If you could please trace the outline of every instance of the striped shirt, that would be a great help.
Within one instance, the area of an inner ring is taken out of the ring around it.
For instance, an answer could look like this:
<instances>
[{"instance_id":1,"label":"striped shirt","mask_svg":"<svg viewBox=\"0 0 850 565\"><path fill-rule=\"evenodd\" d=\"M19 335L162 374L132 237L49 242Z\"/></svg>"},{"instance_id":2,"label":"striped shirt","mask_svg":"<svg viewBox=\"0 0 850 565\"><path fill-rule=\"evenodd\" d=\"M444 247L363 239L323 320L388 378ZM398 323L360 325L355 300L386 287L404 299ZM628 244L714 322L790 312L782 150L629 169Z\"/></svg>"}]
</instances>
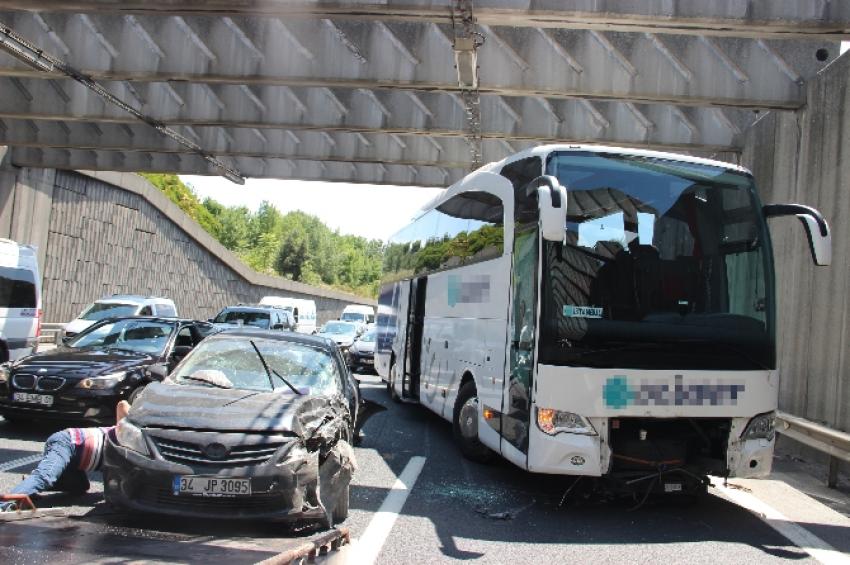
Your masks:
<instances>
[{"instance_id":1,"label":"striped shirt","mask_svg":"<svg viewBox=\"0 0 850 565\"><path fill-rule=\"evenodd\" d=\"M75 461L78 469L85 471L98 471L102 463L105 444L107 435L114 439L115 435L115 426L107 427L69 428L68 430L75 448Z\"/></svg>"}]
</instances>

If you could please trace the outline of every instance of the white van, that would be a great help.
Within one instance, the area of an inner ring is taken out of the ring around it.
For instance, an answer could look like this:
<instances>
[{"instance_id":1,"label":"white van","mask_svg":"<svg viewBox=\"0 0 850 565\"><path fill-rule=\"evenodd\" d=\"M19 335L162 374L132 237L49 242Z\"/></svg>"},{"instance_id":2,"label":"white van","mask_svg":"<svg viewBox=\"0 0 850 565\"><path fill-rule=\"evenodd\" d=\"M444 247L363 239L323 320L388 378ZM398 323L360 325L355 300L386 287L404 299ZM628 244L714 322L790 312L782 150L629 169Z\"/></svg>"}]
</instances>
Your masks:
<instances>
[{"instance_id":1,"label":"white van","mask_svg":"<svg viewBox=\"0 0 850 565\"><path fill-rule=\"evenodd\" d=\"M178 317L175 303L170 299L158 297L149 297L134 295L123 295L118 294L107 297L101 298L90 305L75 319L67 324L63 334L67 338L73 337L99 320L112 317L137 316Z\"/></svg>"},{"instance_id":2,"label":"white van","mask_svg":"<svg viewBox=\"0 0 850 565\"><path fill-rule=\"evenodd\" d=\"M375 312L373 307L364 305L358 305L352 304L344 307L339 320L364 324L373 324L375 321Z\"/></svg>"},{"instance_id":3,"label":"white van","mask_svg":"<svg viewBox=\"0 0 850 565\"><path fill-rule=\"evenodd\" d=\"M296 331L300 333L311 334L316 333L316 325L317 313L315 301L307 299L300 299L288 297L274 296L265 296L260 300L259 304L265 306L273 306L287 310L292 313L296 323Z\"/></svg>"},{"instance_id":4,"label":"white van","mask_svg":"<svg viewBox=\"0 0 850 565\"><path fill-rule=\"evenodd\" d=\"M41 328L41 283L35 246L21 245L8 239L0 239L0 362L13 361L36 352Z\"/></svg>"}]
</instances>

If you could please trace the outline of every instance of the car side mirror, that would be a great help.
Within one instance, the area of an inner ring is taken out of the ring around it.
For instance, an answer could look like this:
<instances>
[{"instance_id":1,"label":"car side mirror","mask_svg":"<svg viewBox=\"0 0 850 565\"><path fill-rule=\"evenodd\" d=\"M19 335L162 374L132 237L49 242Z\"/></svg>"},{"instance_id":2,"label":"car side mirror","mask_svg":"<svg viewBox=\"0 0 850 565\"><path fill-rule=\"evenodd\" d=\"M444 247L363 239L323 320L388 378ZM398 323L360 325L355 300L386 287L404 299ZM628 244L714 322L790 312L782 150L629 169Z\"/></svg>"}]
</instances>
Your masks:
<instances>
[{"instance_id":1,"label":"car side mirror","mask_svg":"<svg viewBox=\"0 0 850 565\"><path fill-rule=\"evenodd\" d=\"M210 323L213 323L214 322L214 318L209 318L206 320Z\"/></svg>"},{"instance_id":2,"label":"car side mirror","mask_svg":"<svg viewBox=\"0 0 850 565\"><path fill-rule=\"evenodd\" d=\"M820 212L814 208L799 204L773 204L763 206L763 214L765 218L785 216L796 216L802 223L805 228L814 262L819 266L827 266L831 264L832 249L831 242L831 231L828 224Z\"/></svg>"},{"instance_id":3,"label":"car side mirror","mask_svg":"<svg viewBox=\"0 0 850 565\"><path fill-rule=\"evenodd\" d=\"M160 363L155 364L151 365L146 369L150 377L155 380L160 381L164 380L168 376L169 372L167 365Z\"/></svg>"},{"instance_id":4,"label":"car side mirror","mask_svg":"<svg viewBox=\"0 0 850 565\"><path fill-rule=\"evenodd\" d=\"M64 336L61 338L61 342L64 346L65 345L70 342L73 338L75 336Z\"/></svg>"},{"instance_id":5,"label":"car side mirror","mask_svg":"<svg viewBox=\"0 0 850 565\"><path fill-rule=\"evenodd\" d=\"M274 324L271 328L273 330L282 330L284 329L284 325L279 323L278 324Z\"/></svg>"},{"instance_id":6,"label":"car side mirror","mask_svg":"<svg viewBox=\"0 0 850 565\"><path fill-rule=\"evenodd\" d=\"M538 198L539 214L539 222L542 238L547 241L559 242L563 243L566 236L567 198L566 189L561 185L557 178L551 175L543 175L533 180L527 187L527 191L536 190Z\"/></svg>"}]
</instances>

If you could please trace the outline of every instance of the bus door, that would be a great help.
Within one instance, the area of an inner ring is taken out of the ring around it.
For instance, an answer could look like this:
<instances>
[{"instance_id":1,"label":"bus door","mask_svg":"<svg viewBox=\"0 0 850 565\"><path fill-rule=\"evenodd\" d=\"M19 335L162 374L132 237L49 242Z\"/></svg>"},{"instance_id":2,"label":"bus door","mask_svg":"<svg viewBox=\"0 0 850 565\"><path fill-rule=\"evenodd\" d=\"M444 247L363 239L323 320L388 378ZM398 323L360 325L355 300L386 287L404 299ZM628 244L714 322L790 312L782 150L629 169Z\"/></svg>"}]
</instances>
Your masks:
<instances>
[{"instance_id":1,"label":"bus door","mask_svg":"<svg viewBox=\"0 0 850 565\"><path fill-rule=\"evenodd\" d=\"M528 435L532 416L531 411L534 361L537 294L537 263L538 231L532 227L515 231L512 277L511 321L508 329L509 347L506 377L504 381L503 408L501 431L502 455L518 465L527 465Z\"/></svg>"},{"instance_id":2,"label":"bus door","mask_svg":"<svg viewBox=\"0 0 850 565\"><path fill-rule=\"evenodd\" d=\"M424 322L427 281L426 277L410 280L409 303L407 313L407 321L404 369L402 383L402 398L419 399L422 342Z\"/></svg>"}]
</instances>

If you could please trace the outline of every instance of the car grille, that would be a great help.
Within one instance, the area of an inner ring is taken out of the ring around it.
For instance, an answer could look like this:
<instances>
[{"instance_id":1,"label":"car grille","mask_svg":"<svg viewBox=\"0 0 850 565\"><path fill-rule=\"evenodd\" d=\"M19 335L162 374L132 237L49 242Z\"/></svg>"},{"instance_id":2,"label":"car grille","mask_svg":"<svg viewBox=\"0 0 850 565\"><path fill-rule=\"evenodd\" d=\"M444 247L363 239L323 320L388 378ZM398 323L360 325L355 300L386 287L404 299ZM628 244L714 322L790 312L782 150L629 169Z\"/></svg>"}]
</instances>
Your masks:
<instances>
[{"instance_id":1,"label":"car grille","mask_svg":"<svg viewBox=\"0 0 850 565\"><path fill-rule=\"evenodd\" d=\"M237 467L263 464L268 461L283 444L282 442L256 444L252 445L239 445L231 447L226 456L220 459L209 458L204 452L204 445L194 443L156 437L153 437L154 442L163 459L175 463L192 465L197 464L208 465L220 467Z\"/></svg>"},{"instance_id":2,"label":"car grille","mask_svg":"<svg viewBox=\"0 0 850 565\"><path fill-rule=\"evenodd\" d=\"M27 374L18 374L13 377L12 381L14 386L19 389L29 390L33 388L35 383L35 376Z\"/></svg>"},{"instance_id":3,"label":"car grille","mask_svg":"<svg viewBox=\"0 0 850 565\"><path fill-rule=\"evenodd\" d=\"M59 390L65 382L65 379L61 377L47 376L43 376L38 378L37 383L37 389L41 391L49 392Z\"/></svg>"},{"instance_id":4,"label":"car grille","mask_svg":"<svg viewBox=\"0 0 850 565\"><path fill-rule=\"evenodd\" d=\"M146 502L177 509L192 510L199 512L232 511L246 511L259 513L266 512L278 512L287 508L287 499L278 492L253 494L249 496L218 496L174 495L171 490L161 488L157 489L151 488L144 491L141 498Z\"/></svg>"}]
</instances>

